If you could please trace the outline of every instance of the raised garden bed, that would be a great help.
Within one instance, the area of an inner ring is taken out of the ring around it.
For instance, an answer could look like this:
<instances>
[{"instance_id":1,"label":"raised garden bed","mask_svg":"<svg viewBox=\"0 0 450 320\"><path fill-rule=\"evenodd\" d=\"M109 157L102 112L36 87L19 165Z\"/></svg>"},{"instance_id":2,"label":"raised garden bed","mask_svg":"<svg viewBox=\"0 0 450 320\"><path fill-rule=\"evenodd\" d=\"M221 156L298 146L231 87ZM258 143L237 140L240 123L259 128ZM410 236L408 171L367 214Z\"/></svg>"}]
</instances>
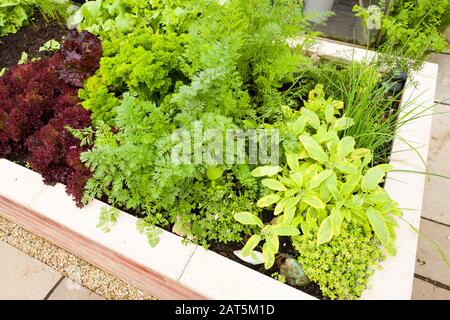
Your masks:
<instances>
[{"instance_id":1,"label":"raised garden bed","mask_svg":"<svg viewBox=\"0 0 450 320\"><path fill-rule=\"evenodd\" d=\"M181 238L162 229L159 244L152 249L148 244L147 237L136 230L137 218L121 211L116 226L107 234L96 228L101 208L108 205L96 200L82 209L77 208L71 197L66 194L63 185L52 187L44 185L39 174L6 160L0 160L0 215L16 223L108 272L121 278L161 299L314 299L314 297L196 245L183 243ZM396 256L387 258L382 264L382 270L375 273L371 288L364 292L363 299L409 299L411 295L418 235L410 226L419 229L424 185L426 175L410 173L412 171L425 172L423 159L427 159L431 128L431 110L434 100L437 72L437 65L426 63L421 71L410 77L408 87L403 95L400 107L416 107L415 113L425 110L421 116L401 127L394 143L391 163L395 170L389 173L384 188L405 212L403 220L398 219ZM308 53L343 62L358 61L371 57L374 53L340 44L318 40L318 44L311 47Z\"/></svg>"}]
</instances>

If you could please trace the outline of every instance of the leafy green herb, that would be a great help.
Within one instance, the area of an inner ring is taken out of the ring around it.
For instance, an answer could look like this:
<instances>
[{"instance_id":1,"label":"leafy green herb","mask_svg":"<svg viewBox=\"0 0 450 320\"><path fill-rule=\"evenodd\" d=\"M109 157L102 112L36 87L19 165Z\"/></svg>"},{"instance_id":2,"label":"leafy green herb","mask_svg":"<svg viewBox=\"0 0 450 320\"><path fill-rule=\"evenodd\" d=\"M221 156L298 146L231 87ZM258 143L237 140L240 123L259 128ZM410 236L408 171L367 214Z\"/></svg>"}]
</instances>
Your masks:
<instances>
[{"instance_id":1,"label":"leafy green herb","mask_svg":"<svg viewBox=\"0 0 450 320\"><path fill-rule=\"evenodd\" d=\"M91 127L80 129L74 129L66 125L65 129L71 133L74 137L80 140L80 146L90 146L93 144L94 138L94 131Z\"/></svg>"},{"instance_id":2,"label":"leafy green herb","mask_svg":"<svg viewBox=\"0 0 450 320\"><path fill-rule=\"evenodd\" d=\"M314 240L317 236L316 231L295 238L293 243L299 254L298 260L307 276L319 285L324 296L333 299L344 299L348 300L359 299L362 293L367 287L371 277L385 258L379 242L370 232L365 231L363 227L351 223L343 225L341 234L325 244L317 247Z\"/></svg>"},{"instance_id":3,"label":"leafy green herb","mask_svg":"<svg viewBox=\"0 0 450 320\"><path fill-rule=\"evenodd\" d=\"M340 102L323 100L322 86L318 86L310 95L310 99L303 109L294 116L286 125L285 134L299 137L295 148L286 152L287 166L275 179L266 179L261 182L268 190L269 194L260 199L257 203L259 207L274 210L274 219L268 224L262 227L262 221L250 212L235 213L235 219L243 224L259 226L260 230L256 239L250 238L251 243L245 246L244 253L249 253L262 241L266 269L272 268L279 245L279 236L287 236L294 237L300 234L300 230L306 235L313 233L317 234L317 246L324 245L340 235L344 222L362 225L368 231L373 230L376 236L391 254L395 254L395 222L391 217L401 213L381 185L386 175L392 168L388 165L380 165L372 168L368 166L372 160L372 153L367 149L355 149L355 140L350 137L339 138L339 132L345 130L354 123L350 118L333 116L343 107ZM328 106L334 106L329 112L317 114L309 108L315 109L319 100L322 104L321 110L326 110ZM278 170L269 171L261 168L254 171L258 177L263 171L273 176Z\"/></svg>"},{"instance_id":4,"label":"leafy green herb","mask_svg":"<svg viewBox=\"0 0 450 320\"><path fill-rule=\"evenodd\" d=\"M120 212L119 210L113 207L102 207L100 211L99 224L98 222L97 228L101 229L103 233L109 233L111 230L115 225L119 216Z\"/></svg>"},{"instance_id":5,"label":"leafy green herb","mask_svg":"<svg viewBox=\"0 0 450 320\"><path fill-rule=\"evenodd\" d=\"M56 51L60 49L60 43L57 41L53 39L48 41L41 46L38 51L41 52L45 51L50 52Z\"/></svg>"},{"instance_id":6,"label":"leafy green herb","mask_svg":"<svg viewBox=\"0 0 450 320\"><path fill-rule=\"evenodd\" d=\"M137 221L137 230L141 233L145 234L147 237L148 242L151 247L155 247L158 245L159 241L159 237L162 232L162 230L142 219L141 219Z\"/></svg>"},{"instance_id":7,"label":"leafy green herb","mask_svg":"<svg viewBox=\"0 0 450 320\"><path fill-rule=\"evenodd\" d=\"M450 0L430 1L418 0L399 0L393 2L390 8L390 14L383 18L382 29L385 40L392 45L397 47L406 54L417 59L428 52L430 49L437 52L445 50L448 46L443 32L450 23L449 13L450 11Z\"/></svg>"},{"instance_id":8,"label":"leafy green herb","mask_svg":"<svg viewBox=\"0 0 450 320\"><path fill-rule=\"evenodd\" d=\"M283 275L277 272L276 272L272 274L271 277L282 283L286 283L286 277Z\"/></svg>"}]
</instances>

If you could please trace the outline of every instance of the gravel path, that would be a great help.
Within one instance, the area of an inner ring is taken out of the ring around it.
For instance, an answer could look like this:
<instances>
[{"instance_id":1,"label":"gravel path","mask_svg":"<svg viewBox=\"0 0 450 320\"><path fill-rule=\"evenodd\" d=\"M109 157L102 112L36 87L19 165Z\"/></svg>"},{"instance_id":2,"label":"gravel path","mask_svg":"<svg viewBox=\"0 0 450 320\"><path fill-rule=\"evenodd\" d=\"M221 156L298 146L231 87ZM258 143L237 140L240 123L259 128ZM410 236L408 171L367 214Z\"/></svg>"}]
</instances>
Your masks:
<instances>
[{"instance_id":1,"label":"gravel path","mask_svg":"<svg viewBox=\"0 0 450 320\"><path fill-rule=\"evenodd\" d=\"M109 274L79 258L43 239L25 230L19 226L1 217L0 218L0 241L3 241L15 247L30 256L42 262L71 279L80 285L109 300L155 300L152 296Z\"/></svg>"}]
</instances>

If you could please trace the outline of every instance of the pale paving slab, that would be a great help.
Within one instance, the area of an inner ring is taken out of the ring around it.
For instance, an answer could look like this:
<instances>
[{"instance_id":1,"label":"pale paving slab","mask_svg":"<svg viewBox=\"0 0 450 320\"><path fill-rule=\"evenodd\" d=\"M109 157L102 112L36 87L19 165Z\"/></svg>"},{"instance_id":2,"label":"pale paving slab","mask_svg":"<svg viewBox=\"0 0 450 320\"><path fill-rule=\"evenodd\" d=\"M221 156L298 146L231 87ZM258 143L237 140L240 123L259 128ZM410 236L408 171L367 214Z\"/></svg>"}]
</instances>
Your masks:
<instances>
[{"instance_id":1,"label":"pale paving slab","mask_svg":"<svg viewBox=\"0 0 450 320\"><path fill-rule=\"evenodd\" d=\"M414 289L412 297L413 300L450 300L450 291L437 287L420 279L416 278L414 280Z\"/></svg>"},{"instance_id":2,"label":"pale paving slab","mask_svg":"<svg viewBox=\"0 0 450 320\"><path fill-rule=\"evenodd\" d=\"M104 298L96 294L85 288L80 286L74 281L70 279L65 278L57 287L50 296L47 300L104 300Z\"/></svg>"},{"instance_id":3,"label":"pale paving slab","mask_svg":"<svg viewBox=\"0 0 450 320\"><path fill-rule=\"evenodd\" d=\"M450 258L450 227L422 219L420 231L427 238L422 238L419 242L415 273L427 278L441 283L450 286L450 270L446 265L431 240L437 241L439 243L440 247L445 255Z\"/></svg>"},{"instance_id":4,"label":"pale paving slab","mask_svg":"<svg viewBox=\"0 0 450 320\"><path fill-rule=\"evenodd\" d=\"M437 104L434 109L432 132L432 139L430 145L430 149L428 161L429 172L445 176L450 177L450 167L449 163L450 155L450 106L441 104ZM450 198L449 194L450 186L450 180L435 176L430 176L426 182L422 216L431 220L450 225Z\"/></svg>"},{"instance_id":5,"label":"pale paving slab","mask_svg":"<svg viewBox=\"0 0 450 320\"><path fill-rule=\"evenodd\" d=\"M62 276L61 274L55 271L41 262L32 258L13 247L1 241L0 242L0 300L9 300L13 299L24 300L41 300L45 298L50 290L53 288Z\"/></svg>"},{"instance_id":6,"label":"pale paving slab","mask_svg":"<svg viewBox=\"0 0 450 320\"><path fill-rule=\"evenodd\" d=\"M429 61L435 63L439 64L439 69L437 83L436 102L450 104L450 54L439 54L433 53L435 54L430 55Z\"/></svg>"},{"instance_id":7,"label":"pale paving slab","mask_svg":"<svg viewBox=\"0 0 450 320\"><path fill-rule=\"evenodd\" d=\"M18 249L28 255L44 263L53 269L59 272L68 278L73 279L82 286L87 288L108 300L155 300L151 295L136 288L112 275L105 272L94 266L47 241L29 232L12 222L5 219L0 216L0 240Z\"/></svg>"}]
</instances>

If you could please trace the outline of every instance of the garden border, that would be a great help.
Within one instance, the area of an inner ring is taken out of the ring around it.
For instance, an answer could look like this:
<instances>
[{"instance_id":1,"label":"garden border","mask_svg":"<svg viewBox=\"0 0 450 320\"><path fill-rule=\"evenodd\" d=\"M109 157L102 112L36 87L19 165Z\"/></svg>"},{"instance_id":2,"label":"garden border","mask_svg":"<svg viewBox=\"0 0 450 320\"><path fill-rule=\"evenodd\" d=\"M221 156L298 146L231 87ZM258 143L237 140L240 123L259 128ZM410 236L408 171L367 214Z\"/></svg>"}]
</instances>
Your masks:
<instances>
[{"instance_id":1,"label":"garden border","mask_svg":"<svg viewBox=\"0 0 450 320\"><path fill-rule=\"evenodd\" d=\"M102 207L108 206L96 199L83 209L76 207L70 196L66 195L64 186L60 184L54 187L44 185L39 174L1 158L0 163L0 215L108 272L113 274L159 299L210 299L239 300L316 299L307 294L196 245L182 243L182 238L161 229L160 243L154 248L149 247L146 236L136 230L137 218L125 213L120 214L115 227L107 234L96 227ZM394 167L394 172L389 173L385 188L392 198L398 202L400 208L406 209L403 221L398 218L397 241L398 254L382 263L383 270L377 271L372 281L372 287L364 292L363 299L411 299L418 236L405 221L419 230L424 187L426 175L409 173L404 171L425 171L423 159L427 159L431 135L432 113L431 108L434 104L437 73L437 64L425 63L423 69L411 78L402 100L402 107L413 101L412 105L425 111L427 115L405 125L397 132L400 137L395 140L391 163ZM372 57L376 53L342 44L318 39L316 43L307 50L309 54L342 61L361 60ZM411 145L417 149L411 151Z\"/></svg>"}]
</instances>

